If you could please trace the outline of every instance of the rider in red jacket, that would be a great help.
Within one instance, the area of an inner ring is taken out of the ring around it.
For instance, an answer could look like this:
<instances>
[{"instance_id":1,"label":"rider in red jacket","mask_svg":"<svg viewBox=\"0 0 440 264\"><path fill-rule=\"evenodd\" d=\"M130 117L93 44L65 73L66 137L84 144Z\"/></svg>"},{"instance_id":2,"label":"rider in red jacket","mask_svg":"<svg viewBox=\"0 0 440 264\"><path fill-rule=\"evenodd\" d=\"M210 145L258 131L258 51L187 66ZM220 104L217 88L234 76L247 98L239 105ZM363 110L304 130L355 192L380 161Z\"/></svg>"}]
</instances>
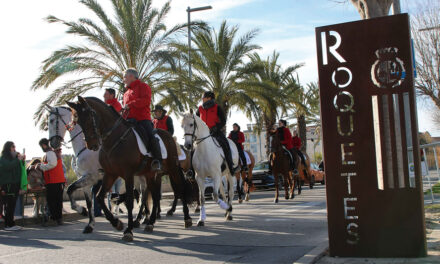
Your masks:
<instances>
[{"instance_id":1,"label":"rider in red jacket","mask_svg":"<svg viewBox=\"0 0 440 264\"><path fill-rule=\"evenodd\" d=\"M169 132L172 136L174 134L174 130L173 121L171 117L165 114L168 112L160 105L156 105L154 112L155 119L153 120L154 128L157 129L162 129Z\"/></svg>"},{"instance_id":2,"label":"rider in red jacket","mask_svg":"<svg viewBox=\"0 0 440 264\"><path fill-rule=\"evenodd\" d=\"M294 170L295 169L294 162L294 160L293 160L295 156L293 151L293 143L292 136L290 130L287 126L287 124L286 120L281 119L280 121L279 119L279 126L277 130L278 135L281 141L280 143L286 147L286 148L291 154L292 159L291 160L291 166Z\"/></svg>"},{"instance_id":3,"label":"rider in red jacket","mask_svg":"<svg viewBox=\"0 0 440 264\"><path fill-rule=\"evenodd\" d=\"M294 150L298 155L301 159L302 164L305 165L305 158L301 150L302 143L300 137L299 137L297 132L295 129L294 134L292 139L293 143L293 148Z\"/></svg>"},{"instance_id":4,"label":"rider in red jacket","mask_svg":"<svg viewBox=\"0 0 440 264\"><path fill-rule=\"evenodd\" d=\"M240 126L236 123L234 123L233 126L233 130L229 133L228 138L230 139L236 144L239 154L243 166L242 169L244 171L248 171L248 168L244 151L243 143L245 142L245 138L244 133L240 131Z\"/></svg>"},{"instance_id":5,"label":"rider in red jacket","mask_svg":"<svg viewBox=\"0 0 440 264\"><path fill-rule=\"evenodd\" d=\"M222 148L225 155L225 159L232 176L235 170L233 166L231 151L229 143L225 135L222 131L226 124L226 119L223 110L219 105L215 103L215 94L210 91L206 91L203 96L203 104L199 108L196 113L207 125L209 127L212 137L216 138Z\"/></svg>"},{"instance_id":6,"label":"rider in red jacket","mask_svg":"<svg viewBox=\"0 0 440 264\"><path fill-rule=\"evenodd\" d=\"M162 170L162 158L159 143L153 134L153 125L151 119L150 109L151 99L151 88L145 83L139 80L138 72L134 69L126 69L124 76L124 82L126 85L126 90L123 97L123 101L125 108L129 111L127 118L130 122L136 123L136 129L143 140L147 148L153 154L153 160L150 167L154 170Z\"/></svg>"},{"instance_id":7,"label":"rider in red jacket","mask_svg":"<svg viewBox=\"0 0 440 264\"><path fill-rule=\"evenodd\" d=\"M115 90L111 88L109 88L105 90L104 97L105 103L111 106L119 113L122 109L122 107L118 100L115 97Z\"/></svg>"}]
</instances>

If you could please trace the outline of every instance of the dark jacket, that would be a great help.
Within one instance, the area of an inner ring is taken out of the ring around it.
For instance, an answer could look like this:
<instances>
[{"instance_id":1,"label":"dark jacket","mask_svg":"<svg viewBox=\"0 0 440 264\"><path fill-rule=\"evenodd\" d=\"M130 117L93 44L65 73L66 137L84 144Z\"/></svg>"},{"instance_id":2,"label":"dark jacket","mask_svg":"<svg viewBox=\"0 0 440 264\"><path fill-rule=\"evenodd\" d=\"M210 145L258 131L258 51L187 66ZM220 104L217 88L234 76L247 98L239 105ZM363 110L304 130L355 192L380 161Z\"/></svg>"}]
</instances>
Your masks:
<instances>
[{"instance_id":1,"label":"dark jacket","mask_svg":"<svg viewBox=\"0 0 440 264\"><path fill-rule=\"evenodd\" d=\"M20 161L16 158L10 160L4 157L0 157L0 185L7 184L20 184L21 180L21 168Z\"/></svg>"}]
</instances>

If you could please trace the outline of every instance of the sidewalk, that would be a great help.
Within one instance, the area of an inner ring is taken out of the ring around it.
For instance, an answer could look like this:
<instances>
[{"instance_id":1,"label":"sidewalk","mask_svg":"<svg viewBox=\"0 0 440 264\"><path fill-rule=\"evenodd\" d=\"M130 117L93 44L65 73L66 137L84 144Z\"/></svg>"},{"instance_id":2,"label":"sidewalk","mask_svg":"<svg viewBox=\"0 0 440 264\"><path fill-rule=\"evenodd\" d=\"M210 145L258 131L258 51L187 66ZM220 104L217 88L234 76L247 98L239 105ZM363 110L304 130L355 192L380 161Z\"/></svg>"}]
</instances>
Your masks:
<instances>
[{"instance_id":1,"label":"sidewalk","mask_svg":"<svg viewBox=\"0 0 440 264\"><path fill-rule=\"evenodd\" d=\"M311 251L295 263L302 264L308 263L327 264L353 264L357 263L370 264L386 264L390 263L397 264L403 263L401 264L440 263L440 203L433 204L429 201L425 201L425 212L427 235L428 256L424 258L416 258L412 259L406 258L336 258L328 256L328 241L316 246L314 250Z\"/></svg>"}]
</instances>

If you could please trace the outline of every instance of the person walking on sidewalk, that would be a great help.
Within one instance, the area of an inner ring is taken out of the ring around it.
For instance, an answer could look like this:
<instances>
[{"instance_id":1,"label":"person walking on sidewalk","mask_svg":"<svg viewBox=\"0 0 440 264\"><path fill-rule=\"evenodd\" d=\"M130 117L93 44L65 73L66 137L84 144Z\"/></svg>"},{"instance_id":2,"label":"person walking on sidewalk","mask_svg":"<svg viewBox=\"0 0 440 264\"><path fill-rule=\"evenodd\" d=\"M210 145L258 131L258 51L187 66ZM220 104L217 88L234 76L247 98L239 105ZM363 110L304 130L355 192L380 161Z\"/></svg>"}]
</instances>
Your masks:
<instances>
[{"instance_id":1,"label":"person walking on sidewalk","mask_svg":"<svg viewBox=\"0 0 440 264\"><path fill-rule=\"evenodd\" d=\"M26 157L17 152L14 142L9 141L4 144L0 159L0 194L2 197L5 209L5 230L10 231L16 231L21 229L21 227L15 225L14 218L14 212L15 210L17 197L19 193L24 166L24 162Z\"/></svg>"},{"instance_id":2,"label":"person walking on sidewalk","mask_svg":"<svg viewBox=\"0 0 440 264\"><path fill-rule=\"evenodd\" d=\"M63 190L64 192L65 179L62 164L62 158L60 152L56 151L49 147L49 143L48 139L44 138L39 141L39 144L43 151L46 153L43 158L43 162L36 165L36 169L42 170L44 174L44 178L46 186L47 198L47 202L52 219L57 222L58 225L62 225Z\"/></svg>"}]
</instances>

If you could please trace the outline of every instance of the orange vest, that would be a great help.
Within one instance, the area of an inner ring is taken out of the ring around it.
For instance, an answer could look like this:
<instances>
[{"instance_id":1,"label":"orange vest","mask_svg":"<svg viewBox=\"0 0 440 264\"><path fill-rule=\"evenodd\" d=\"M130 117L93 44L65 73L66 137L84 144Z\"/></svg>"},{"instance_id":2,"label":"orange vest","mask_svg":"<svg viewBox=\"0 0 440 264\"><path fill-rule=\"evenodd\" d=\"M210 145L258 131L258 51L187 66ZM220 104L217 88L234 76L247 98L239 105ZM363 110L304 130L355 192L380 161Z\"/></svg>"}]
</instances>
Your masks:
<instances>
[{"instance_id":1,"label":"orange vest","mask_svg":"<svg viewBox=\"0 0 440 264\"><path fill-rule=\"evenodd\" d=\"M168 127L166 123L166 122L168 118L168 116L166 115L161 119L155 119L153 120L154 128L158 129L162 129L166 131L168 131Z\"/></svg>"},{"instance_id":2,"label":"orange vest","mask_svg":"<svg viewBox=\"0 0 440 264\"><path fill-rule=\"evenodd\" d=\"M44 171L44 176L45 184L64 183L65 181L64 173L62 164L62 160L60 155L57 155L57 165L53 169L46 171ZM44 164L48 164L46 156L43 161Z\"/></svg>"},{"instance_id":3,"label":"orange vest","mask_svg":"<svg viewBox=\"0 0 440 264\"><path fill-rule=\"evenodd\" d=\"M199 106L199 111L200 117L207 125L210 128L214 127L217 123L221 123L217 114L218 105L216 104L214 104L214 106L210 108L206 109L205 109L201 106Z\"/></svg>"}]
</instances>

